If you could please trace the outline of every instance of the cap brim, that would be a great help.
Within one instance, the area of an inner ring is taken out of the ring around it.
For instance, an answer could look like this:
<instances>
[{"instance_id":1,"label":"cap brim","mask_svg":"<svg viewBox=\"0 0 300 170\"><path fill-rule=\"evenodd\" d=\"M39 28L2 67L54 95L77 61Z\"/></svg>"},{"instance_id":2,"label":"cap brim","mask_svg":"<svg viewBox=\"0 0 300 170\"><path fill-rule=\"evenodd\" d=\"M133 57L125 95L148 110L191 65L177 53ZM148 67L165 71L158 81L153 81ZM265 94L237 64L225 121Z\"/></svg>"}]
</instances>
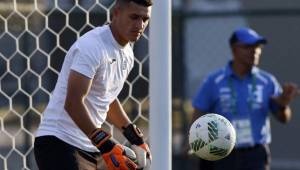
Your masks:
<instances>
[{"instance_id":1,"label":"cap brim","mask_svg":"<svg viewBox=\"0 0 300 170\"><path fill-rule=\"evenodd\" d=\"M241 40L238 42L244 43L242 44L250 45L263 44L267 44L267 40L265 38L261 37L257 38L253 38L245 40Z\"/></svg>"}]
</instances>

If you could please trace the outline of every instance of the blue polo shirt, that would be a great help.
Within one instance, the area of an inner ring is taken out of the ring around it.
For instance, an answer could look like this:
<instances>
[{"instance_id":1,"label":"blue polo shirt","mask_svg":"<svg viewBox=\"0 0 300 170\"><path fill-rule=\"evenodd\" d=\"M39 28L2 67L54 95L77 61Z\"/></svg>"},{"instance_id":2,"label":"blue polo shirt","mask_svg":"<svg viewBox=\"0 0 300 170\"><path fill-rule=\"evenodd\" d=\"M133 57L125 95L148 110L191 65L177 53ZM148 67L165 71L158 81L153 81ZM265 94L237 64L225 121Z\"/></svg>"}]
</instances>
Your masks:
<instances>
[{"instance_id":1,"label":"blue polo shirt","mask_svg":"<svg viewBox=\"0 0 300 170\"><path fill-rule=\"evenodd\" d=\"M212 73L206 77L193 100L193 107L204 113L217 113L224 116L232 123L236 130L237 136L237 140L236 147L248 147L257 144L267 144L271 142L270 120L269 119L268 113L272 112L275 113L277 108L276 104L269 98L272 96L277 96L282 92L282 88L274 76L254 66L249 74L242 79L237 76L233 71L231 67L231 61L225 67Z\"/></svg>"}]
</instances>

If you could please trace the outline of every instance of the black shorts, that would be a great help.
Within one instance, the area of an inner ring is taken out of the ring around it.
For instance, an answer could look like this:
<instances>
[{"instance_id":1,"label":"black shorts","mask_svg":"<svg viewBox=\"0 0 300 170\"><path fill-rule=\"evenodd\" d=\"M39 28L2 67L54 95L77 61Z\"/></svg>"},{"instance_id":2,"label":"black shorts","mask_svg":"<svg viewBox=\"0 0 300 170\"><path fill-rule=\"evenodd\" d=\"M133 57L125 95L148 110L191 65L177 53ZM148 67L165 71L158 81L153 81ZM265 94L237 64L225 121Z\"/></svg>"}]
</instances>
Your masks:
<instances>
[{"instance_id":1,"label":"black shorts","mask_svg":"<svg viewBox=\"0 0 300 170\"><path fill-rule=\"evenodd\" d=\"M73 146L68 144L54 136L43 136L35 138L34 147L34 152L36 161L38 166L40 170L94 170L99 169L99 161L101 164L101 158L100 153L94 152L96 153L84 151Z\"/></svg>"},{"instance_id":2,"label":"black shorts","mask_svg":"<svg viewBox=\"0 0 300 170\"><path fill-rule=\"evenodd\" d=\"M259 144L252 147L240 149L234 149L227 157L217 161L212 161L200 160L200 166L199 170L270 170L270 153L269 146L267 145L261 145Z\"/></svg>"}]
</instances>

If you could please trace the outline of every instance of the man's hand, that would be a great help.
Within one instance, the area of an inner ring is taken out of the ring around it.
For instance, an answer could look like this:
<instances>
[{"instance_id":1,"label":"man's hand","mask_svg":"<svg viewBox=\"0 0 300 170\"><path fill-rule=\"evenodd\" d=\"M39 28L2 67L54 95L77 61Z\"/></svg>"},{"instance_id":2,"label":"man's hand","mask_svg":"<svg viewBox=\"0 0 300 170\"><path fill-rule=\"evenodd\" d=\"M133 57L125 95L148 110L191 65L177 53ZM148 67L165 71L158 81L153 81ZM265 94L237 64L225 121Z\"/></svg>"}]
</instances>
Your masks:
<instances>
[{"instance_id":1,"label":"man's hand","mask_svg":"<svg viewBox=\"0 0 300 170\"><path fill-rule=\"evenodd\" d=\"M137 170L137 165L131 160L135 160L135 155L133 151L130 152L128 149L123 149L125 148L121 145L116 143L110 139L111 135L100 128L93 130L93 132L89 135L89 137L94 145L99 149L106 164L109 170Z\"/></svg>"},{"instance_id":2,"label":"man's hand","mask_svg":"<svg viewBox=\"0 0 300 170\"><path fill-rule=\"evenodd\" d=\"M124 131L123 132L124 135L127 139L132 145L132 148L136 154L137 160L138 168L145 168L147 165L147 161L149 165L150 163L151 165L152 157L148 144L145 143L143 139L143 135L139 129L133 124L131 124L126 127L123 128Z\"/></svg>"},{"instance_id":3,"label":"man's hand","mask_svg":"<svg viewBox=\"0 0 300 170\"><path fill-rule=\"evenodd\" d=\"M148 163L150 166L152 159L152 158L149 147L148 146L145 142L144 144L138 146L136 145L132 145L131 147L136 154L138 167L141 168L145 168L147 165Z\"/></svg>"},{"instance_id":4,"label":"man's hand","mask_svg":"<svg viewBox=\"0 0 300 170\"><path fill-rule=\"evenodd\" d=\"M116 144L110 152L104 153L103 152L102 156L106 163L109 170L135 170L137 169L137 165L131 160L128 158L122 145L118 144Z\"/></svg>"},{"instance_id":5,"label":"man's hand","mask_svg":"<svg viewBox=\"0 0 300 170\"><path fill-rule=\"evenodd\" d=\"M296 96L300 94L300 90L298 88L296 84L292 83L287 83L285 84L284 84L282 88L283 88L283 91L281 95L277 97L273 97L273 98L277 103L278 104L281 106L285 106L289 105L289 104Z\"/></svg>"}]
</instances>

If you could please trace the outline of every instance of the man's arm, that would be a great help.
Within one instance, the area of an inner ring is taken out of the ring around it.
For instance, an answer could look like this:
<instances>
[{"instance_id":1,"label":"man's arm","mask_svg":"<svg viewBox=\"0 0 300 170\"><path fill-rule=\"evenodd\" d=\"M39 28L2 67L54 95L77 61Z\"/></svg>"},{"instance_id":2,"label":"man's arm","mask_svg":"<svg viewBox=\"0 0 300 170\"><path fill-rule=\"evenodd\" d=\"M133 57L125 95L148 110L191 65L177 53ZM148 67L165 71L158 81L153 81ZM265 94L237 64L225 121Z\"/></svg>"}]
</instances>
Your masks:
<instances>
[{"instance_id":1,"label":"man's arm","mask_svg":"<svg viewBox=\"0 0 300 170\"><path fill-rule=\"evenodd\" d=\"M127 127L131 122L123 108L118 99L115 99L110 105L110 107L107 116L107 120L115 126L120 129L124 128L122 127Z\"/></svg>"},{"instance_id":2,"label":"man's arm","mask_svg":"<svg viewBox=\"0 0 300 170\"><path fill-rule=\"evenodd\" d=\"M142 132L133 124L131 122L123 108L118 99L115 99L110 105L110 109L109 109L107 117L108 121L118 128L122 130L123 134L128 141L132 144L131 148L133 149L136 154L137 161L138 165L139 168L143 168L147 166L147 160L150 160L149 165L151 162L152 158L150 150L148 145L144 141Z\"/></svg>"},{"instance_id":3,"label":"man's arm","mask_svg":"<svg viewBox=\"0 0 300 170\"><path fill-rule=\"evenodd\" d=\"M291 108L289 106L290 103L298 94L299 96L300 92L296 84L292 83L287 83L283 85L283 90L282 94L276 97L272 97L273 102L275 102L278 106L278 108L275 114L276 118L283 123L286 123L290 121L292 114Z\"/></svg>"},{"instance_id":4,"label":"man's arm","mask_svg":"<svg viewBox=\"0 0 300 170\"><path fill-rule=\"evenodd\" d=\"M67 93L64 107L65 109L72 119L81 130L88 136L93 130L97 128L95 124L92 120L88 111L84 103L85 98L89 91L91 84L92 80L89 78L75 71L71 70L69 76L68 82Z\"/></svg>"},{"instance_id":5,"label":"man's arm","mask_svg":"<svg viewBox=\"0 0 300 170\"><path fill-rule=\"evenodd\" d=\"M286 123L290 121L292 114L291 108L288 106L282 106L281 108L281 105L279 109L275 114L276 117L280 122L285 123Z\"/></svg>"},{"instance_id":6,"label":"man's arm","mask_svg":"<svg viewBox=\"0 0 300 170\"><path fill-rule=\"evenodd\" d=\"M101 151L103 159L105 160L107 166L111 169L119 168L127 170L128 169L136 169L137 165L124 154L124 149L122 145L118 144L111 140L111 135L100 128L96 127L95 123L93 122L87 109L84 103L85 98L88 93L91 86L92 80L89 78L75 71L71 71L69 77L68 83L67 94L65 102L65 109L76 124L90 139L93 144ZM117 165L114 163L117 161Z\"/></svg>"}]
</instances>

